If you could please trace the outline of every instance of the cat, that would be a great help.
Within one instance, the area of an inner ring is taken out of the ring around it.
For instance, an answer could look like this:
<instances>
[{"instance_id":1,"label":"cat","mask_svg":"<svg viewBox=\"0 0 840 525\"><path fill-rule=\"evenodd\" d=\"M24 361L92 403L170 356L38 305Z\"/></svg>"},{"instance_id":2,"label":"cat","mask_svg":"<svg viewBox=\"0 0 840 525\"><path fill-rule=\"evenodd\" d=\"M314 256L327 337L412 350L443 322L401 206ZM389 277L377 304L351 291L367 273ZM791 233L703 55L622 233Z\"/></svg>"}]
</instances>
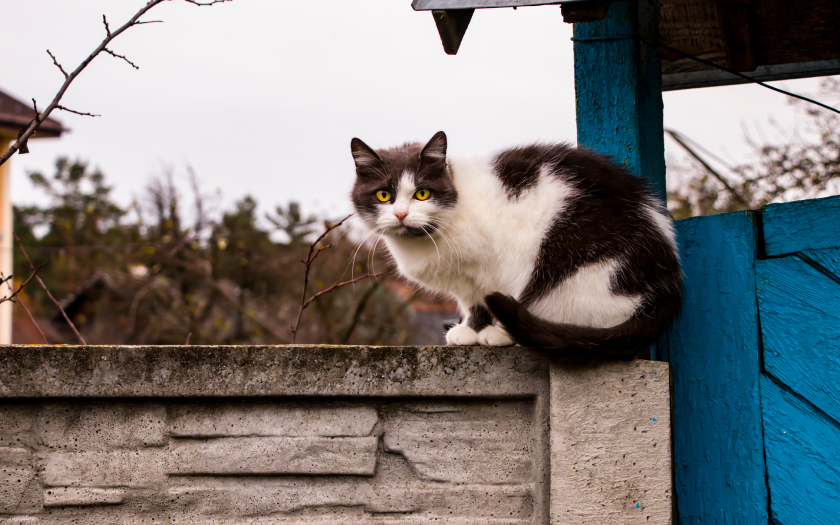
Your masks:
<instances>
[{"instance_id":1,"label":"cat","mask_svg":"<svg viewBox=\"0 0 840 525\"><path fill-rule=\"evenodd\" d=\"M520 345L569 357L629 359L642 356L680 311L682 276L672 217L643 181L607 158L585 149L564 144L538 144L508 149L488 158L448 158L446 133L438 131L427 144L408 143L396 148L374 150L356 137L350 142L357 175L350 198L364 223L384 241L401 275L424 288L456 299L462 320L445 334L448 345Z\"/></svg>"}]
</instances>

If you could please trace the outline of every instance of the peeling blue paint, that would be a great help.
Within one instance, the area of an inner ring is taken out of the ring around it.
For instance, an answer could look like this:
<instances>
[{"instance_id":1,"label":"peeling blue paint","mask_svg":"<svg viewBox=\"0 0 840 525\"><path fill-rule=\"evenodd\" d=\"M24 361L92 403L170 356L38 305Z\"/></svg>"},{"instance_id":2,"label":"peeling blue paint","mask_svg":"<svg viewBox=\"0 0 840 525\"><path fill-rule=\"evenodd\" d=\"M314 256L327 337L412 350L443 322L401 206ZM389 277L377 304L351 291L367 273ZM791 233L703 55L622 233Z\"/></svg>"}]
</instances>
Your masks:
<instances>
[{"instance_id":1,"label":"peeling blue paint","mask_svg":"<svg viewBox=\"0 0 840 525\"><path fill-rule=\"evenodd\" d=\"M645 43L635 36L641 34L653 41L659 40L659 2L653 0L613 1L605 19L599 22L575 24L574 49L578 143L609 156L633 173L646 179L659 197L665 202L665 174L662 89L659 49Z\"/></svg>"},{"instance_id":2,"label":"peeling blue paint","mask_svg":"<svg viewBox=\"0 0 840 525\"><path fill-rule=\"evenodd\" d=\"M774 256L808 250L831 248L840 246L840 234L838 234L838 218L840 218L840 196L769 205L762 210L762 215L766 254Z\"/></svg>"},{"instance_id":3,"label":"peeling blue paint","mask_svg":"<svg viewBox=\"0 0 840 525\"><path fill-rule=\"evenodd\" d=\"M685 277L683 311L667 335L663 338L672 368L675 486L677 522L687 524L722 525L768 525L768 516L759 383L760 369L760 351L757 318L755 267L757 218L755 212L740 212L688 219L676 223Z\"/></svg>"}]
</instances>

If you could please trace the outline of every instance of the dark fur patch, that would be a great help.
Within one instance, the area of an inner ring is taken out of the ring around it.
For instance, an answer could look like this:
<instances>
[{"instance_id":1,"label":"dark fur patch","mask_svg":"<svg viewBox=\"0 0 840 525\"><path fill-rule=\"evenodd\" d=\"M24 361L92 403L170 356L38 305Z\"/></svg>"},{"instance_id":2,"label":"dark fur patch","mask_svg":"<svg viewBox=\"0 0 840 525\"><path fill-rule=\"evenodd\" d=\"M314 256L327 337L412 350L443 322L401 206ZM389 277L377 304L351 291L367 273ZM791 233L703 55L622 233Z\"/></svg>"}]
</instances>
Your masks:
<instances>
[{"instance_id":1,"label":"dark fur patch","mask_svg":"<svg viewBox=\"0 0 840 525\"><path fill-rule=\"evenodd\" d=\"M493 319L489 310L482 305L475 305L470 308L470 314L468 322L468 326L477 332L490 325Z\"/></svg>"},{"instance_id":2,"label":"dark fur patch","mask_svg":"<svg viewBox=\"0 0 840 525\"><path fill-rule=\"evenodd\" d=\"M678 312L681 300L681 271L678 258L670 244L645 211L645 206L658 207L644 180L631 174L607 158L584 149L561 145L545 145L514 149L500 154L496 159L497 173L512 199L534 185L543 167L577 190L578 194L556 218L544 237L529 282L519 299L520 307L501 297L488 298L488 306L518 343L558 349L565 344L586 347L605 337L615 343L609 347L620 353L623 346L633 356L669 324ZM631 296L640 295L645 299L640 311L620 327L607 331L547 323L534 317L525 318L525 308L547 294L582 266L614 258L623 262L612 283L612 293ZM527 330L541 332L526 337ZM520 324L519 329L508 324Z\"/></svg>"},{"instance_id":3,"label":"dark fur patch","mask_svg":"<svg viewBox=\"0 0 840 525\"><path fill-rule=\"evenodd\" d=\"M457 195L449 169L444 158L423 156L424 145L417 143L407 143L399 147L374 151L358 139L352 139L351 146L356 162L357 177L351 196L356 210L365 218L372 220L376 218L379 206L383 204L374 196L377 190L386 190L395 196L400 180L404 173L410 173L417 188L428 188L431 192L430 200L440 207L451 207L457 203ZM433 146L433 153L439 153L441 145L445 153L446 136L439 131L426 146ZM363 152L366 163L359 163L359 152ZM418 235L426 235L421 229L416 229Z\"/></svg>"},{"instance_id":4,"label":"dark fur patch","mask_svg":"<svg viewBox=\"0 0 840 525\"><path fill-rule=\"evenodd\" d=\"M522 192L532 187L537 183L541 168L547 164L558 164L570 149L567 145L556 145L548 146L536 144L527 146L509 149L497 155L494 159L493 164L496 174L504 186L509 198L518 198Z\"/></svg>"},{"instance_id":5,"label":"dark fur patch","mask_svg":"<svg viewBox=\"0 0 840 525\"><path fill-rule=\"evenodd\" d=\"M562 145L523 147L503 153L498 158L521 158L515 164L528 166L527 176L517 178L498 173L505 185L517 183L510 191L522 191L534 183L543 166L577 190L579 194L556 219L544 238L529 282L520 299L526 305L531 304L551 290L582 266L618 257L625 263L613 285L613 292L626 295L650 294L652 286L679 281L679 263L669 243L651 221L644 208L656 202L642 179L629 173L605 157L583 149Z\"/></svg>"},{"instance_id":6,"label":"dark fur patch","mask_svg":"<svg viewBox=\"0 0 840 525\"><path fill-rule=\"evenodd\" d=\"M609 328L598 328L549 322L534 315L524 306L512 297L499 293L491 293L485 299L488 307L513 339L519 344L549 352L554 356L564 358L567 363L584 365L601 360L622 360L643 357L648 351L650 346L667 325L663 327L664 316L650 317L636 316L617 326Z\"/></svg>"}]
</instances>

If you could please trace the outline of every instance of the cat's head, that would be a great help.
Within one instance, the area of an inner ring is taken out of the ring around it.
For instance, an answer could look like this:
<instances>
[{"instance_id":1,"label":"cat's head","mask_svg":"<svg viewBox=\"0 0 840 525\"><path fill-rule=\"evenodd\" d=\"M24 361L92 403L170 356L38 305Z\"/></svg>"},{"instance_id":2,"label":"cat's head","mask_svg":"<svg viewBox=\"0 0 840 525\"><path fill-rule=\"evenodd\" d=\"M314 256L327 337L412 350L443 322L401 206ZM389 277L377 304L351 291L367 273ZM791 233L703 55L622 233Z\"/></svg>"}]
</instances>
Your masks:
<instances>
[{"instance_id":1,"label":"cat's head","mask_svg":"<svg viewBox=\"0 0 840 525\"><path fill-rule=\"evenodd\" d=\"M418 143L406 144L400 147L375 151L358 138L351 139L351 150L356 167L356 179L352 194L353 203L361 218L372 228L390 235L400 237L417 237L432 234L445 225L457 201L457 195L446 160L447 138L442 131L435 134L425 146Z\"/></svg>"}]
</instances>

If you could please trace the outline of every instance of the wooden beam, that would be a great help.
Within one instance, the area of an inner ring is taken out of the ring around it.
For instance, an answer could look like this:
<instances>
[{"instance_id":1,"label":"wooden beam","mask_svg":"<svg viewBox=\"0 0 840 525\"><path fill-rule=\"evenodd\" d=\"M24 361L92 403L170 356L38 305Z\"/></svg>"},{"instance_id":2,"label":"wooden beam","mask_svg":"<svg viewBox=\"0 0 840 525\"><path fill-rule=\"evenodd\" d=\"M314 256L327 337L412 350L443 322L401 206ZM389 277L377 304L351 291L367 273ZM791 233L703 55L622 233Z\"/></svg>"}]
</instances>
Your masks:
<instances>
[{"instance_id":1,"label":"wooden beam","mask_svg":"<svg viewBox=\"0 0 840 525\"><path fill-rule=\"evenodd\" d=\"M588 1L561 4L561 12L565 23L585 23L601 21L605 18L610 5L610 0L586 0Z\"/></svg>"},{"instance_id":2,"label":"wooden beam","mask_svg":"<svg viewBox=\"0 0 840 525\"><path fill-rule=\"evenodd\" d=\"M718 5L717 8L720 27L726 47L728 68L741 72L747 72L756 70L756 65L750 32L749 15L749 5L741 4L733 4L729 5Z\"/></svg>"},{"instance_id":3,"label":"wooden beam","mask_svg":"<svg viewBox=\"0 0 840 525\"><path fill-rule=\"evenodd\" d=\"M459 48L475 9L460 9L458 10L433 10L432 13L446 54L451 55L455 55Z\"/></svg>"}]
</instances>

